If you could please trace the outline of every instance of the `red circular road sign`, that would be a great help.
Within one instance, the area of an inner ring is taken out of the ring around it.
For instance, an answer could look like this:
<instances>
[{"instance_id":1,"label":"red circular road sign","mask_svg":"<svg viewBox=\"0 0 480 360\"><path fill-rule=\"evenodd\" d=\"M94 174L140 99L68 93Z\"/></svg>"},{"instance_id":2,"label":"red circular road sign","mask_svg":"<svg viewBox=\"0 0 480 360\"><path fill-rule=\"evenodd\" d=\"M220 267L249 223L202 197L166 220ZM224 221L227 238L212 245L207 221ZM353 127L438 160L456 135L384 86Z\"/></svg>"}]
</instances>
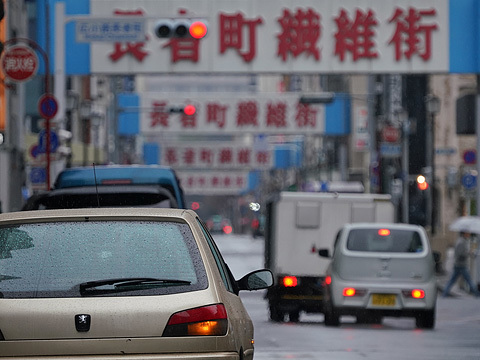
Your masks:
<instances>
[{"instance_id":1,"label":"red circular road sign","mask_svg":"<svg viewBox=\"0 0 480 360\"><path fill-rule=\"evenodd\" d=\"M38 102L38 109L41 116L47 119L50 119L54 117L57 113L58 109L58 104L56 98L51 94L45 94L40 97L40 98Z\"/></svg>"},{"instance_id":2,"label":"red circular road sign","mask_svg":"<svg viewBox=\"0 0 480 360\"><path fill-rule=\"evenodd\" d=\"M6 49L2 58L1 63L4 74L11 80L20 82L28 80L36 74L39 64L38 58L35 52L29 47L22 45L16 45Z\"/></svg>"},{"instance_id":3,"label":"red circular road sign","mask_svg":"<svg viewBox=\"0 0 480 360\"><path fill-rule=\"evenodd\" d=\"M382 131L382 137L383 141L393 143L397 142L400 136L400 131L399 129L392 126L386 126Z\"/></svg>"}]
</instances>

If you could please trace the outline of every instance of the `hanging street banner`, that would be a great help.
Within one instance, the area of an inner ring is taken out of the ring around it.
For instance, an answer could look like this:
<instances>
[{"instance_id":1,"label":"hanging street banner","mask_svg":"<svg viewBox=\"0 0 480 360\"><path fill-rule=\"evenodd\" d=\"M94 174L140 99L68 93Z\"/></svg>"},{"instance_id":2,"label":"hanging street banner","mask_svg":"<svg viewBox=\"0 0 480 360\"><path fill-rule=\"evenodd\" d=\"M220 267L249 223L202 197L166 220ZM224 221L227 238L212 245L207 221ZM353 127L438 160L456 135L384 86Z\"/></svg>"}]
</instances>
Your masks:
<instances>
[{"instance_id":1,"label":"hanging street banner","mask_svg":"<svg viewBox=\"0 0 480 360\"><path fill-rule=\"evenodd\" d=\"M110 1L95 0L90 2L93 16L105 17L131 13L133 17L147 17L147 33L144 41L132 43L92 43L91 48L91 70L95 73L175 73L179 72L278 73L332 72L337 73L357 73L422 72L448 71L448 0L398 1L345 0L341 2L310 0L288 0L236 1L218 0L180 1L176 0ZM155 35L155 23L164 18L204 18L208 24L208 35L202 39L169 38L161 39Z\"/></svg>"},{"instance_id":2,"label":"hanging street banner","mask_svg":"<svg viewBox=\"0 0 480 360\"><path fill-rule=\"evenodd\" d=\"M478 72L480 65L474 59L479 47L475 35L480 24L477 14L480 10L480 3L476 1L438 0L359 0L329 1L307 0L246 0L242 1L220 0L183 1L179 0L90 0L90 2L69 2L68 14L55 14L57 26L61 26L66 38L65 47L67 75L98 73L102 74L221 73L327 73L433 73ZM158 21L171 19L181 20L200 19L208 25L207 35L203 39L185 38L159 38L156 33ZM139 40L123 41L115 27L110 26L110 19L124 22L128 16L134 21L144 19L145 33L143 37L134 30L125 35ZM101 19L109 26L95 27L92 19ZM68 26L77 21L83 21L81 26ZM75 11L82 15L82 19L75 18Z\"/></svg>"},{"instance_id":3,"label":"hanging street banner","mask_svg":"<svg viewBox=\"0 0 480 360\"><path fill-rule=\"evenodd\" d=\"M176 171L177 175L184 190L187 195L195 194L200 195L237 195L248 188L249 171L203 171Z\"/></svg>"},{"instance_id":4,"label":"hanging street banner","mask_svg":"<svg viewBox=\"0 0 480 360\"><path fill-rule=\"evenodd\" d=\"M242 134L247 133L272 134L325 133L325 105L317 104L300 104L298 94L287 93L265 94L237 93L233 96L227 93L187 94L165 93L142 93L140 104L140 108L120 108L119 112L126 115L136 112L140 113L140 132L146 134L184 133L195 134ZM182 107L189 104L195 105L196 110L193 115L172 113L168 110L173 107ZM336 122L344 122L341 118Z\"/></svg>"},{"instance_id":5,"label":"hanging street banner","mask_svg":"<svg viewBox=\"0 0 480 360\"><path fill-rule=\"evenodd\" d=\"M255 148L254 146L237 143L227 142L218 143L204 142L190 143L186 144L177 142L167 145L162 145L162 159L161 163L176 169L204 169L208 170L217 169L244 169L267 170L274 168L274 158L273 147L262 149Z\"/></svg>"}]
</instances>

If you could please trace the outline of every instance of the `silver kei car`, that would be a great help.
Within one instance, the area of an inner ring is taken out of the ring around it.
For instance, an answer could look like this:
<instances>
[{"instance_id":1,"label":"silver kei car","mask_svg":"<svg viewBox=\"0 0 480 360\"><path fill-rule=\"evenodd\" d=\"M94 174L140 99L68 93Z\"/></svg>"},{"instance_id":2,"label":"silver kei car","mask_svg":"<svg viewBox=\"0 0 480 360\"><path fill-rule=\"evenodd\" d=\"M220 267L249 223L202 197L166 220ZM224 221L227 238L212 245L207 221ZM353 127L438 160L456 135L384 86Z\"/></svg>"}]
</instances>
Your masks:
<instances>
[{"instance_id":1,"label":"silver kei car","mask_svg":"<svg viewBox=\"0 0 480 360\"><path fill-rule=\"evenodd\" d=\"M435 324L437 290L434 259L425 230L421 226L404 224L392 224L364 223L362 224L347 224L339 231L335 241L333 255L327 271L325 282L325 299L324 306L325 326L338 326L341 315L352 315L357 317L357 322L381 323L383 316L414 317L418 328L433 328ZM321 249L319 255L329 257L329 249Z\"/></svg>"},{"instance_id":2,"label":"silver kei car","mask_svg":"<svg viewBox=\"0 0 480 360\"><path fill-rule=\"evenodd\" d=\"M252 322L238 295L239 290L255 290L267 288L274 282L269 270L254 271L236 282L213 239L194 211L179 209L123 208L95 209L40 210L0 214L0 358L15 357L36 357L62 359L158 359L252 359L254 352L254 332Z\"/></svg>"}]
</instances>

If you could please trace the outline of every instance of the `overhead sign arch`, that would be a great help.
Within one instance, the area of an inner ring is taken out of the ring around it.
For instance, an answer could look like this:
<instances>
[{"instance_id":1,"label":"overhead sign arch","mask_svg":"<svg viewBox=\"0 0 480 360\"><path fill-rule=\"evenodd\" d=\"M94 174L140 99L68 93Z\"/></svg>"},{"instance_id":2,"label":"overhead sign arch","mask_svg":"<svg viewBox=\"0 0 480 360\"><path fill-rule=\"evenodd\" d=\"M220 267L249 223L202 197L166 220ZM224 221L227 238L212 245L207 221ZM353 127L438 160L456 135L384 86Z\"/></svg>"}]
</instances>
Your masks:
<instances>
[{"instance_id":1,"label":"overhead sign arch","mask_svg":"<svg viewBox=\"0 0 480 360\"><path fill-rule=\"evenodd\" d=\"M66 33L65 52L79 56L69 56L66 65L67 75L91 73L113 74L212 73L436 73L462 72L468 68L458 60L476 53L477 44L461 45L466 42L460 40L462 29L475 29L479 20L470 14L478 13L480 5L475 1L429 0L414 2L407 0L390 1L380 0L346 0L342 2L305 0L300 1L288 0L281 2L274 0L232 2L225 0L202 0L185 3L174 0L143 0L141 8L132 9L130 0L117 0L113 9L110 1L96 0L90 2L90 6L82 9L84 18L109 19L130 14L145 18L146 40L134 42L105 42L79 43L75 41L75 26L66 26L77 18L73 15L60 17L64 21L57 21ZM191 39L187 42L169 38L159 38L153 33L154 25L160 18L183 17L201 17L207 19L209 26L208 35L201 40ZM232 29L243 29L234 34Z\"/></svg>"}]
</instances>

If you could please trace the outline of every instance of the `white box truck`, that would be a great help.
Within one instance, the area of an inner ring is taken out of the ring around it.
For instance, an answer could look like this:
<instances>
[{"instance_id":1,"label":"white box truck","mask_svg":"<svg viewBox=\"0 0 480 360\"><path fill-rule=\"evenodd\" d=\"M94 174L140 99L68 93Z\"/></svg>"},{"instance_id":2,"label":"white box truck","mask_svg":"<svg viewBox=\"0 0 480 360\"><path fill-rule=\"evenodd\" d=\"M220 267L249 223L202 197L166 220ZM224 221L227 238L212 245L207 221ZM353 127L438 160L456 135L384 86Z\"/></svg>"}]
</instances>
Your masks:
<instances>
[{"instance_id":1,"label":"white box truck","mask_svg":"<svg viewBox=\"0 0 480 360\"><path fill-rule=\"evenodd\" d=\"M287 314L290 321L297 322L301 313L323 313L323 292L325 272L330 260L319 256L318 249L327 248L333 251L335 237L339 229L346 223L371 222L395 222L395 211L390 195L380 194L342 193L280 192L267 202L265 238L265 266L273 272L275 277L275 285L268 289L266 296L269 303L270 317L271 321L284 321Z\"/></svg>"}]
</instances>

